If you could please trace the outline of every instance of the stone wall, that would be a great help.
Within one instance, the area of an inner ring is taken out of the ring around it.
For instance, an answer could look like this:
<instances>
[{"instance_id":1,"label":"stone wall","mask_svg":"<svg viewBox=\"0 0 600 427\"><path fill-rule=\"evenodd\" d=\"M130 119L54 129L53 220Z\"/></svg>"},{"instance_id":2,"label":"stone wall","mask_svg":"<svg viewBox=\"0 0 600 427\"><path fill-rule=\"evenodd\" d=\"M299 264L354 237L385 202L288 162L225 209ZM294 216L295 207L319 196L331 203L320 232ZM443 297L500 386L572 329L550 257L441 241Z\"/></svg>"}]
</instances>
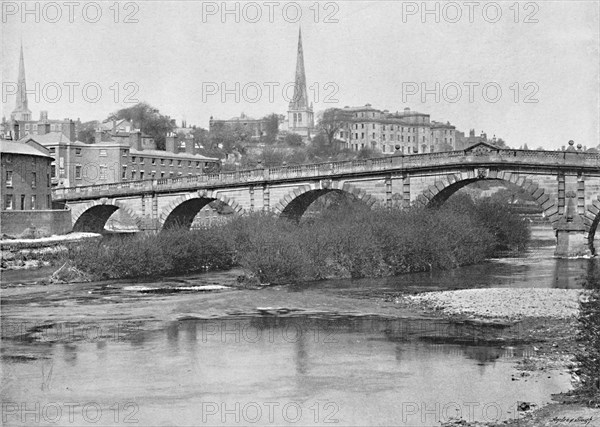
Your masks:
<instances>
[{"instance_id":1,"label":"stone wall","mask_svg":"<svg viewBox=\"0 0 600 427\"><path fill-rule=\"evenodd\" d=\"M29 228L31 232L35 228L36 235L40 237L45 236L66 234L72 230L71 217L71 210L46 210L18 211L2 210L0 213L0 233L14 237L18 237Z\"/></svg>"}]
</instances>

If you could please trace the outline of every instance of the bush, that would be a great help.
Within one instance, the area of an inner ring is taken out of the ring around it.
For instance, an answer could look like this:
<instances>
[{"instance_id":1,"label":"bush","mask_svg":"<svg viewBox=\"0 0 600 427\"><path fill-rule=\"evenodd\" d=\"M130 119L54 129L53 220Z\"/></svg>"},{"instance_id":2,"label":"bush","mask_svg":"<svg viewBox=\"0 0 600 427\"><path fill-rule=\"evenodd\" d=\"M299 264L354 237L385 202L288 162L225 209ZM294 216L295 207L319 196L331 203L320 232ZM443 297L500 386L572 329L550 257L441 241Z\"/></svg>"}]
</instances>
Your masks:
<instances>
[{"instance_id":1,"label":"bush","mask_svg":"<svg viewBox=\"0 0 600 427\"><path fill-rule=\"evenodd\" d=\"M321 211L315 210L299 223L281 219L272 214L259 213L233 218L230 222L192 231L181 229L164 231L156 235L142 235L86 244L71 250L69 256L75 263L76 267L101 279L171 275L210 270L223 270L237 265L254 274L261 282L280 283L347 277L378 277L438 269L450 269L463 265L477 263L496 253L498 249L513 246L523 247L528 234L527 226L503 207L469 200L440 209L371 209L359 203L351 203L344 198L333 198L329 204L321 202Z\"/></svg>"}]
</instances>

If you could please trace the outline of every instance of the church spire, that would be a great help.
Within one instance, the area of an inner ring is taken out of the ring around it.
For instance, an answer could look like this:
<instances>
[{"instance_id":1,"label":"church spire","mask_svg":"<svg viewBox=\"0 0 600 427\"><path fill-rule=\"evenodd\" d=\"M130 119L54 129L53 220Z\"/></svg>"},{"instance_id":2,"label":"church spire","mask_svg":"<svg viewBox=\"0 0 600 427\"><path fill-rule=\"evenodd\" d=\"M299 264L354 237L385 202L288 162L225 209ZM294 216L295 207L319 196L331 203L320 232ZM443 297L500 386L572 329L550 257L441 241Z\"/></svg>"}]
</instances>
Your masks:
<instances>
[{"instance_id":1,"label":"church spire","mask_svg":"<svg viewBox=\"0 0 600 427\"><path fill-rule=\"evenodd\" d=\"M309 106L304 63L302 41L301 29L300 27L299 34L297 56L295 80L294 93L289 105L289 110L306 110Z\"/></svg>"},{"instance_id":2,"label":"church spire","mask_svg":"<svg viewBox=\"0 0 600 427\"><path fill-rule=\"evenodd\" d=\"M21 42L19 65L18 80L17 85L18 85L16 97L15 110L12 112L11 117L14 120L23 121L27 121L31 119L31 112L28 108L28 104L26 88L26 82L24 61L23 46Z\"/></svg>"}]
</instances>

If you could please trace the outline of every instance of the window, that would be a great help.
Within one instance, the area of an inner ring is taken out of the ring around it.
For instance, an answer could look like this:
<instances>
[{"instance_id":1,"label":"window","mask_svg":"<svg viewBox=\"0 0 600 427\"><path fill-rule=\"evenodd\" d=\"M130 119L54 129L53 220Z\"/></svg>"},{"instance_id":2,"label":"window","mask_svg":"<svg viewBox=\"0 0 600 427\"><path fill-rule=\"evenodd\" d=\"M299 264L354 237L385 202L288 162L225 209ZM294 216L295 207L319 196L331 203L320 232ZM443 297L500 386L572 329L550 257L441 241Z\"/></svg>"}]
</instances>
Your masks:
<instances>
[{"instance_id":1,"label":"window","mask_svg":"<svg viewBox=\"0 0 600 427\"><path fill-rule=\"evenodd\" d=\"M5 210L12 210L13 208L13 195L9 194L10 195L5 195Z\"/></svg>"},{"instance_id":2,"label":"window","mask_svg":"<svg viewBox=\"0 0 600 427\"><path fill-rule=\"evenodd\" d=\"M151 164L154 165L156 165L156 158L152 158Z\"/></svg>"},{"instance_id":3,"label":"window","mask_svg":"<svg viewBox=\"0 0 600 427\"><path fill-rule=\"evenodd\" d=\"M11 163L12 161L12 156L10 155L5 155L6 163Z\"/></svg>"},{"instance_id":4,"label":"window","mask_svg":"<svg viewBox=\"0 0 600 427\"><path fill-rule=\"evenodd\" d=\"M365 138L365 134L363 131L361 134L361 138L364 139ZM356 139L358 139L357 137Z\"/></svg>"},{"instance_id":5,"label":"window","mask_svg":"<svg viewBox=\"0 0 600 427\"><path fill-rule=\"evenodd\" d=\"M36 207L37 196L35 195L31 195L31 210L35 210L37 206Z\"/></svg>"},{"instance_id":6,"label":"window","mask_svg":"<svg viewBox=\"0 0 600 427\"><path fill-rule=\"evenodd\" d=\"M375 129L375 124L372 124L372 128Z\"/></svg>"},{"instance_id":7,"label":"window","mask_svg":"<svg viewBox=\"0 0 600 427\"><path fill-rule=\"evenodd\" d=\"M169 165L172 166L173 166L174 161L172 160L174 159L170 159Z\"/></svg>"},{"instance_id":8,"label":"window","mask_svg":"<svg viewBox=\"0 0 600 427\"><path fill-rule=\"evenodd\" d=\"M122 153L122 157L127 157L128 155L128 150L123 150Z\"/></svg>"},{"instance_id":9,"label":"window","mask_svg":"<svg viewBox=\"0 0 600 427\"><path fill-rule=\"evenodd\" d=\"M196 164L196 168L200 168L201 166L199 161L197 161Z\"/></svg>"},{"instance_id":10,"label":"window","mask_svg":"<svg viewBox=\"0 0 600 427\"><path fill-rule=\"evenodd\" d=\"M365 125L363 124L365 123L361 124L361 128L363 128L364 130Z\"/></svg>"},{"instance_id":11,"label":"window","mask_svg":"<svg viewBox=\"0 0 600 427\"><path fill-rule=\"evenodd\" d=\"M169 174L170 177L173 177L174 173L173 171L170 171Z\"/></svg>"},{"instance_id":12,"label":"window","mask_svg":"<svg viewBox=\"0 0 600 427\"><path fill-rule=\"evenodd\" d=\"M51 196L49 195L47 195L47 209L51 209L52 208L51 203Z\"/></svg>"},{"instance_id":13,"label":"window","mask_svg":"<svg viewBox=\"0 0 600 427\"><path fill-rule=\"evenodd\" d=\"M140 171L140 180L143 180L144 178L144 171Z\"/></svg>"},{"instance_id":14,"label":"window","mask_svg":"<svg viewBox=\"0 0 600 427\"><path fill-rule=\"evenodd\" d=\"M99 179L102 180L106 180L106 176L107 168L105 165L100 165L99 168Z\"/></svg>"},{"instance_id":15,"label":"window","mask_svg":"<svg viewBox=\"0 0 600 427\"><path fill-rule=\"evenodd\" d=\"M386 146L385 143L382 147L382 152L384 152L385 154L386 150Z\"/></svg>"},{"instance_id":16,"label":"window","mask_svg":"<svg viewBox=\"0 0 600 427\"><path fill-rule=\"evenodd\" d=\"M6 187L12 187L13 185L13 171L8 171L7 169L6 174Z\"/></svg>"},{"instance_id":17,"label":"window","mask_svg":"<svg viewBox=\"0 0 600 427\"><path fill-rule=\"evenodd\" d=\"M50 174L48 174L46 175L47 179L47 186L49 189L51 185L50 184Z\"/></svg>"},{"instance_id":18,"label":"window","mask_svg":"<svg viewBox=\"0 0 600 427\"><path fill-rule=\"evenodd\" d=\"M53 162L51 165L51 176L52 178L56 178L56 166Z\"/></svg>"},{"instance_id":19,"label":"window","mask_svg":"<svg viewBox=\"0 0 600 427\"><path fill-rule=\"evenodd\" d=\"M25 210L25 195L21 195L20 200L20 210Z\"/></svg>"},{"instance_id":20,"label":"window","mask_svg":"<svg viewBox=\"0 0 600 427\"><path fill-rule=\"evenodd\" d=\"M131 171L131 179L134 180L136 179L136 171Z\"/></svg>"},{"instance_id":21,"label":"window","mask_svg":"<svg viewBox=\"0 0 600 427\"><path fill-rule=\"evenodd\" d=\"M106 157L107 155L107 151L105 149L101 149L99 153L99 156L102 157Z\"/></svg>"},{"instance_id":22,"label":"window","mask_svg":"<svg viewBox=\"0 0 600 427\"><path fill-rule=\"evenodd\" d=\"M76 165L75 168L75 178L77 179L81 179L82 177L82 169L81 165Z\"/></svg>"},{"instance_id":23,"label":"window","mask_svg":"<svg viewBox=\"0 0 600 427\"><path fill-rule=\"evenodd\" d=\"M25 124L25 129L28 130L30 129L30 125L29 124Z\"/></svg>"},{"instance_id":24,"label":"window","mask_svg":"<svg viewBox=\"0 0 600 427\"><path fill-rule=\"evenodd\" d=\"M372 134L372 138L376 138L375 134L376 135L377 134L373 133Z\"/></svg>"},{"instance_id":25,"label":"window","mask_svg":"<svg viewBox=\"0 0 600 427\"><path fill-rule=\"evenodd\" d=\"M122 168L122 179L125 180L127 179L127 166L123 165Z\"/></svg>"},{"instance_id":26,"label":"window","mask_svg":"<svg viewBox=\"0 0 600 427\"><path fill-rule=\"evenodd\" d=\"M145 162L145 158L144 157L140 157L140 164L143 165L144 165Z\"/></svg>"},{"instance_id":27,"label":"window","mask_svg":"<svg viewBox=\"0 0 600 427\"><path fill-rule=\"evenodd\" d=\"M382 140L385 141L386 140L386 136L384 133L382 136Z\"/></svg>"},{"instance_id":28,"label":"window","mask_svg":"<svg viewBox=\"0 0 600 427\"><path fill-rule=\"evenodd\" d=\"M32 188L36 188L37 182L37 176L36 172L32 172L32 177L31 186Z\"/></svg>"},{"instance_id":29,"label":"window","mask_svg":"<svg viewBox=\"0 0 600 427\"><path fill-rule=\"evenodd\" d=\"M177 163L178 167L182 167L182 160L178 160L178 165Z\"/></svg>"},{"instance_id":30,"label":"window","mask_svg":"<svg viewBox=\"0 0 600 427\"><path fill-rule=\"evenodd\" d=\"M162 170L160 174L161 178L164 178L165 174L164 170L163 172Z\"/></svg>"},{"instance_id":31,"label":"window","mask_svg":"<svg viewBox=\"0 0 600 427\"><path fill-rule=\"evenodd\" d=\"M164 166L165 164L165 159L161 159L160 162L161 166Z\"/></svg>"},{"instance_id":32,"label":"window","mask_svg":"<svg viewBox=\"0 0 600 427\"><path fill-rule=\"evenodd\" d=\"M298 122L302 122L302 115L300 112L298 115Z\"/></svg>"},{"instance_id":33,"label":"window","mask_svg":"<svg viewBox=\"0 0 600 427\"><path fill-rule=\"evenodd\" d=\"M136 157L134 156L132 156L132 163L135 163L136 161Z\"/></svg>"},{"instance_id":34,"label":"window","mask_svg":"<svg viewBox=\"0 0 600 427\"><path fill-rule=\"evenodd\" d=\"M56 148L54 147L50 147L49 150L50 154L55 154L56 150Z\"/></svg>"},{"instance_id":35,"label":"window","mask_svg":"<svg viewBox=\"0 0 600 427\"><path fill-rule=\"evenodd\" d=\"M81 148L77 148L75 149L75 153L77 156L81 156L82 150Z\"/></svg>"}]
</instances>

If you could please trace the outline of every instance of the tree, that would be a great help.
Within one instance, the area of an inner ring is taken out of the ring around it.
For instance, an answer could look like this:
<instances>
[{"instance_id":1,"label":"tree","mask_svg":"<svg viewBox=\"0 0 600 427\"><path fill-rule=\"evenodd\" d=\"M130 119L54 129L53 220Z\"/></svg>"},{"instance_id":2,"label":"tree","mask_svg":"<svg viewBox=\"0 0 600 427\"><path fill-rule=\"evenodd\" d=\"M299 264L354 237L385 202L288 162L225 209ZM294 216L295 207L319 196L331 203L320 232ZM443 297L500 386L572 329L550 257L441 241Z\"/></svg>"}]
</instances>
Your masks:
<instances>
[{"instance_id":1,"label":"tree","mask_svg":"<svg viewBox=\"0 0 600 427\"><path fill-rule=\"evenodd\" d=\"M265 116L263 120L265 120L266 124L265 133L265 139L267 143L274 143L277 139L279 131L279 116L273 112L271 115Z\"/></svg>"},{"instance_id":2,"label":"tree","mask_svg":"<svg viewBox=\"0 0 600 427\"><path fill-rule=\"evenodd\" d=\"M77 137L78 140L84 143L91 144L95 142L95 132L99 125L98 121L89 121L91 122L82 123L78 132Z\"/></svg>"},{"instance_id":3,"label":"tree","mask_svg":"<svg viewBox=\"0 0 600 427\"><path fill-rule=\"evenodd\" d=\"M159 114L159 110L144 102L142 102L128 108L122 109L109 116L108 120L117 119L125 119L132 122L133 126L140 129L143 133L148 135L154 139L158 148L165 149L165 141L167 134L173 131L175 127L174 121L170 117Z\"/></svg>"},{"instance_id":4,"label":"tree","mask_svg":"<svg viewBox=\"0 0 600 427\"><path fill-rule=\"evenodd\" d=\"M331 108L324 111L317 124L317 129L327 137L329 144L333 144L335 136L346 124L351 117L349 112L335 108Z\"/></svg>"},{"instance_id":5,"label":"tree","mask_svg":"<svg viewBox=\"0 0 600 427\"><path fill-rule=\"evenodd\" d=\"M502 138L498 138L496 141L496 145L501 148L508 148L507 144L506 143Z\"/></svg>"},{"instance_id":6,"label":"tree","mask_svg":"<svg viewBox=\"0 0 600 427\"><path fill-rule=\"evenodd\" d=\"M297 134L293 133L288 133L285 137L284 141L286 145L290 146L291 147L299 147L303 146L303 141L301 136Z\"/></svg>"}]
</instances>

